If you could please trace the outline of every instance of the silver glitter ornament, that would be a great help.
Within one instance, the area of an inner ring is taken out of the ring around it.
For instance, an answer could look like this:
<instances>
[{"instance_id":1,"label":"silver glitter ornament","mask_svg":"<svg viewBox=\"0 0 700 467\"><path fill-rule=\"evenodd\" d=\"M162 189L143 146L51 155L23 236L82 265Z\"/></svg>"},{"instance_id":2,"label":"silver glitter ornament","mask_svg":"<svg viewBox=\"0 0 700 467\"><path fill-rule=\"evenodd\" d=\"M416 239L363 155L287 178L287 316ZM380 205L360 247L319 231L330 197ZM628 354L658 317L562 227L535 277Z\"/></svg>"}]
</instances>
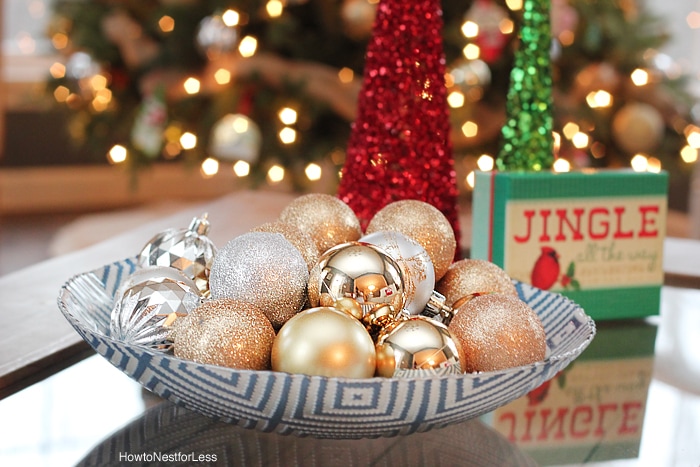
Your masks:
<instances>
[{"instance_id":1,"label":"silver glitter ornament","mask_svg":"<svg viewBox=\"0 0 700 467\"><path fill-rule=\"evenodd\" d=\"M186 315L200 305L201 297L198 289L191 287L184 282L165 277L156 277L146 279L125 289L116 297L115 304L111 314L111 337L122 342L150 347L161 350L168 350L173 342L168 338L169 328L176 319Z\"/></svg>"},{"instance_id":2,"label":"silver glitter ornament","mask_svg":"<svg viewBox=\"0 0 700 467\"><path fill-rule=\"evenodd\" d=\"M386 327L378 336L376 345L377 359L377 374L386 377L429 377L438 375L461 374L462 370L461 366L462 352L459 342L455 340L446 326L422 316L417 316L402 320L398 320Z\"/></svg>"},{"instance_id":3,"label":"silver glitter ornament","mask_svg":"<svg viewBox=\"0 0 700 467\"><path fill-rule=\"evenodd\" d=\"M307 264L299 251L281 234L269 232L248 232L237 237L227 243L217 254L212 265L210 277L211 296L215 299L230 298L254 304L261 308L276 329L302 309L306 299L306 287L309 275Z\"/></svg>"},{"instance_id":4,"label":"silver glitter ornament","mask_svg":"<svg viewBox=\"0 0 700 467\"><path fill-rule=\"evenodd\" d=\"M328 297L332 302L347 297L357 300L365 314L378 305L388 305L397 310L402 310L405 302L405 285L403 273L398 263L387 253L377 246L360 242L348 242L336 246L326 251L321 257L310 273L308 289L309 303L313 306L317 306Z\"/></svg>"},{"instance_id":5,"label":"silver glitter ornament","mask_svg":"<svg viewBox=\"0 0 700 467\"><path fill-rule=\"evenodd\" d=\"M162 266L173 267L180 270L189 278L193 280L201 293L205 296L209 296L209 276L211 265L218 249L207 236L210 226L206 214L201 217L195 217L187 229L168 229L156 235L147 243L139 254L138 263L139 267L154 266Z\"/></svg>"}]
</instances>

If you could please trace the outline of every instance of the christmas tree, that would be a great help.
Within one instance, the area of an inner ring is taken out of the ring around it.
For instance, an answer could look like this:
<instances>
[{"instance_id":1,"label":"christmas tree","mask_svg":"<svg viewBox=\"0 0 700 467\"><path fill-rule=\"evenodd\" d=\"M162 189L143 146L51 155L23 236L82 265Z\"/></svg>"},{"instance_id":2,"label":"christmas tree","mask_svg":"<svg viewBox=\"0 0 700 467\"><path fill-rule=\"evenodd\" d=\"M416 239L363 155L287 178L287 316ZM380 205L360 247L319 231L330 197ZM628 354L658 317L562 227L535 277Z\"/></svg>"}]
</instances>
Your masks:
<instances>
[{"instance_id":1,"label":"christmas tree","mask_svg":"<svg viewBox=\"0 0 700 467\"><path fill-rule=\"evenodd\" d=\"M96 159L122 160L135 169L156 161L181 160L198 165L209 157L234 166L236 173L259 185L286 177L297 190L313 190L313 180L320 176L337 178L344 161L351 124L355 118L367 48L378 0L239 0L217 1L170 0L58 1L50 30L51 40L66 59L52 66L49 90L70 115L67 127L76 143L88 147ZM609 0L551 0L554 137L558 171L584 167L634 167L639 170L666 170L684 177L700 146L700 129L690 116L691 99L684 93L684 79L658 50L669 38L662 19L649 15L641 2ZM460 188L468 193L469 174L476 168L489 169L498 153L505 119L508 84L523 13L519 0L443 0L443 37L453 152Z\"/></svg>"}]
</instances>

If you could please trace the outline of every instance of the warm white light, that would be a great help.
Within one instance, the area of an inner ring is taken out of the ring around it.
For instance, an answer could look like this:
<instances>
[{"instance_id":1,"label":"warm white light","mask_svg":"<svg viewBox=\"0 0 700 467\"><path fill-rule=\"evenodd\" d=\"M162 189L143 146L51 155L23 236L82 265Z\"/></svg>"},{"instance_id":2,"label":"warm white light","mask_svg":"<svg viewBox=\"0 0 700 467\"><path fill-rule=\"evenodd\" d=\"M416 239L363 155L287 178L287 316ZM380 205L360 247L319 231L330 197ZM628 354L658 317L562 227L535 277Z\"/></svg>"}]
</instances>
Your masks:
<instances>
[{"instance_id":1,"label":"warm white light","mask_svg":"<svg viewBox=\"0 0 700 467\"><path fill-rule=\"evenodd\" d=\"M494 164L494 158L488 154L484 154L479 157L477 161L477 165L481 171L489 171L493 170Z\"/></svg>"},{"instance_id":2,"label":"warm white light","mask_svg":"<svg viewBox=\"0 0 700 467\"><path fill-rule=\"evenodd\" d=\"M249 163L245 161L239 160L233 166L233 170L235 174L239 177L244 177L250 174L250 165Z\"/></svg>"},{"instance_id":3,"label":"warm white light","mask_svg":"<svg viewBox=\"0 0 700 467\"><path fill-rule=\"evenodd\" d=\"M219 163L216 159L212 158L208 158L201 162L200 171L204 177L211 177L217 174L219 170Z\"/></svg>"},{"instance_id":4,"label":"warm white light","mask_svg":"<svg viewBox=\"0 0 700 467\"><path fill-rule=\"evenodd\" d=\"M56 88L53 93L54 97L55 98L57 102L65 102L70 94L70 90L66 87L61 85Z\"/></svg>"},{"instance_id":5,"label":"warm white light","mask_svg":"<svg viewBox=\"0 0 700 467\"><path fill-rule=\"evenodd\" d=\"M637 154L631 158L630 164L633 170L637 172L643 172L647 170L648 164L648 160L646 156L642 154Z\"/></svg>"},{"instance_id":6,"label":"warm white light","mask_svg":"<svg viewBox=\"0 0 700 467\"><path fill-rule=\"evenodd\" d=\"M270 182L274 183L278 183L284 179L285 171L281 166L277 165L273 165L268 171L267 176Z\"/></svg>"},{"instance_id":7,"label":"warm white light","mask_svg":"<svg viewBox=\"0 0 700 467\"><path fill-rule=\"evenodd\" d=\"M296 134L297 132L293 129L289 127L286 127L279 131L279 137L283 144L290 144L295 142L296 138Z\"/></svg>"},{"instance_id":8,"label":"warm white light","mask_svg":"<svg viewBox=\"0 0 700 467\"><path fill-rule=\"evenodd\" d=\"M658 158L654 157L649 157L647 161L647 171L653 173L658 173L661 171L662 167L661 161Z\"/></svg>"},{"instance_id":9,"label":"warm white light","mask_svg":"<svg viewBox=\"0 0 700 467\"><path fill-rule=\"evenodd\" d=\"M214 78L218 85L225 85L231 82L231 72L223 68L219 68L214 74Z\"/></svg>"},{"instance_id":10,"label":"warm white light","mask_svg":"<svg viewBox=\"0 0 700 467\"><path fill-rule=\"evenodd\" d=\"M108 153L108 162L116 164L126 161L128 154L126 148L120 145L114 145Z\"/></svg>"},{"instance_id":11,"label":"warm white light","mask_svg":"<svg viewBox=\"0 0 700 467\"><path fill-rule=\"evenodd\" d=\"M240 16L238 12L231 9L227 9L222 15L222 20L226 26L231 27L238 25L240 21Z\"/></svg>"},{"instance_id":12,"label":"warm white light","mask_svg":"<svg viewBox=\"0 0 700 467\"><path fill-rule=\"evenodd\" d=\"M453 91L447 96L447 100L448 104L451 108L459 108L463 107L465 100L464 94L459 91Z\"/></svg>"},{"instance_id":13,"label":"warm white light","mask_svg":"<svg viewBox=\"0 0 700 467\"><path fill-rule=\"evenodd\" d=\"M185 90L186 93L191 95L196 94L199 92L200 88L200 81L193 77L189 77L184 83L183 86Z\"/></svg>"},{"instance_id":14,"label":"warm white light","mask_svg":"<svg viewBox=\"0 0 700 467\"><path fill-rule=\"evenodd\" d=\"M269 16L273 18L281 16L283 9L283 3L278 0L270 0L266 5L266 10Z\"/></svg>"},{"instance_id":15,"label":"warm white light","mask_svg":"<svg viewBox=\"0 0 700 467\"><path fill-rule=\"evenodd\" d=\"M90 78L90 86L91 86L93 90L97 91L104 90L106 87L108 82L106 77L105 76L100 74L96 74Z\"/></svg>"},{"instance_id":16,"label":"warm white light","mask_svg":"<svg viewBox=\"0 0 700 467\"><path fill-rule=\"evenodd\" d=\"M509 18L503 18L499 23L499 30L502 34L507 35L511 34L514 30L515 26L513 21Z\"/></svg>"},{"instance_id":17,"label":"warm white light","mask_svg":"<svg viewBox=\"0 0 700 467\"><path fill-rule=\"evenodd\" d=\"M181 147L186 150L193 149L197 144L197 139L196 135L190 132L186 132L181 135L179 140Z\"/></svg>"},{"instance_id":18,"label":"warm white light","mask_svg":"<svg viewBox=\"0 0 700 467\"><path fill-rule=\"evenodd\" d=\"M469 21L465 21L461 28L462 34L467 38L473 38L478 36L479 32L479 27L477 23L467 20Z\"/></svg>"},{"instance_id":19,"label":"warm white light","mask_svg":"<svg viewBox=\"0 0 700 467\"><path fill-rule=\"evenodd\" d=\"M66 71L66 69L65 65L59 62L54 62L49 69L50 74L53 78L58 79L65 77Z\"/></svg>"},{"instance_id":20,"label":"warm white light","mask_svg":"<svg viewBox=\"0 0 700 467\"><path fill-rule=\"evenodd\" d=\"M506 4L508 8L512 11L517 11L522 9L523 5L523 0L506 0Z\"/></svg>"},{"instance_id":21,"label":"warm white light","mask_svg":"<svg viewBox=\"0 0 700 467\"><path fill-rule=\"evenodd\" d=\"M471 171L465 178L465 184L468 188L473 189L475 184L475 175L474 171Z\"/></svg>"},{"instance_id":22,"label":"warm white light","mask_svg":"<svg viewBox=\"0 0 700 467\"><path fill-rule=\"evenodd\" d=\"M470 121L466 121L462 126L461 129L464 135L468 138L476 136L478 133L478 125L474 122Z\"/></svg>"},{"instance_id":23,"label":"warm white light","mask_svg":"<svg viewBox=\"0 0 700 467\"><path fill-rule=\"evenodd\" d=\"M637 68L631 73L630 77L633 83L637 86L643 86L649 83L649 73L643 69Z\"/></svg>"},{"instance_id":24,"label":"warm white light","mask_svg":"<svg viewBox=\"0 0 700 467\"><path fill-rule=\"evenodd\" d=\"M576 123L572 122L569 122L562 127L562 132L566 138L570 140L578 133L579 133L580 128L579 127Z\"/></svg>"},{"instance_id":25,"label":"warm white light","mask_svg":"<svg viewBox=\"0 0 700 467\"><path fill-rule=\"evenodd\" d=\"M257 39L251 36L245 36L241 41L239 45L239 53L244 57L250 57L254 55L256 51L257 47Z\"/></svg>"},{"instance_id":26,"label":"warm white light","mask_svg":"<svg viewBox=\"0 0 700 467\"><path fill-rule=\"evenodd\" d=\"M248 118L238 115L232 122L232 127L236 134L243 134L247 132L250 126Z\"/></svg>"},{"instance_id":27,"label":"warm white light","mask_svg":"<svg viewBox=\"0 0 700 467\"><path fill-rule=\"evenodd\" d=\"M586 100L590 108L604 108L612 106L612 96L609 92L602 90L592 91L586 96Z\"/></svg>"},{"instance_id":28,"label":"warm white light","mask_svg":"<svg viewBox=\"0 0 700 467\"><path fill-rule=\"evenodd\" d=\"M571 165L568 160L561 158L557 158L554 163L553 166L553 170L556 172L569 172L571 168Z\"/></svg>"},{"instance_id":29,"label":"warm white light","mask_svg":"<svg viewBox=\"0 0 700 467\"><path fill-rule=\"evenodd\" d=\"M465 46L462 51L464 56L469 60L475 60L479 58L480 56L480 48L475 44L470 43Z\"/></svg>"},{"instance_id":30,"label":"warm white light","mask_svg":"<svg viewBox=\"0 0 700 467\"><path fill-rule=\"evenodd\" d=\"M681 149L680 154L683 161L687 163L693 163L697 161L698 157L698 149L694 148L690 146L686 145Z\"/></svg>"},{"instance_id":31,"label":"warm white light","mask_svg":"<svg viewBox=\"0 0 700 467\"><path fill-rule=\"evenodd\" d=\"M690 131L687 135L687 139L688 145L692 147L692 148L699 149L700 147L700 131L694 130Z\"/></svg>"},{"instance_id":32,"label":"warm white light","mask_svg":"<svg viewBox=\"0 0 700 467\"><path fill-rule=\"evenodd\" d=\"M296 110L288 107L284 107L279 111L278 115L282 123L286 125L291 125L297 122L297 114Z\"/></svg>"},{"instance_id":33,"label":"warm white light","mask_svg":"<svg viewBox=\"0 0 700 467\"><path fill-rule=\"evenodd\" d=\"M587 147L589 143L589 136L583 132L579 132L575 134L571 140L574 147L579 148L577 149L582 149Z\"/></svg>"},{"instance_id":34,"label":"warm white light","mask_svg":"<svg viewBox=\"0 0 700 467\"><path fill-rule=\"evenodd\" d=\"M305 173L308 179L312 181L316 181L320 179L322 174L322 169L318 164L314 163L309 163L305 169Z\"/></svg>"}]
</instances>

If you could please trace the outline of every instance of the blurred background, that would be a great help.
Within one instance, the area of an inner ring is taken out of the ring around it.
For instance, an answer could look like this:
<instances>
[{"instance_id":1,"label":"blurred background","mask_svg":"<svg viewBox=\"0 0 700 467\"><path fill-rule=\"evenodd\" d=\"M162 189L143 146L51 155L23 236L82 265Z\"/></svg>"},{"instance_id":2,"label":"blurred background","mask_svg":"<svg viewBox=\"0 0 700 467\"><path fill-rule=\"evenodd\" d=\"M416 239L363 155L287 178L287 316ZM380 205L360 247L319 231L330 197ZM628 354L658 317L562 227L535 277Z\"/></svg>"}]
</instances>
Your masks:
<instances>
[{"instance_id":1,"label":"blurred background","mask_svg":"<svg viewBox=\"0 0 700 467\"><path fill-rule=\"evenodd\" d=\"M179 0L115 1L3 0L2 5L2 79L0 97L0 275L66 250L76 222L88 218L101 222L102 228L87 241L94 241L152 217L238 189L253 188L334 193L362 77L363 57L376 9L376 0ZM669 172L669 235L699 237L700 181L696 162L700 143L700 2L696 0L551 0L557 171L608 168ZM510 70L522 9L522 0L443 0L444 42L452 136L461 203L468 210L474 170L490 170L498 150Z\"/></svg>"}]
</instances>

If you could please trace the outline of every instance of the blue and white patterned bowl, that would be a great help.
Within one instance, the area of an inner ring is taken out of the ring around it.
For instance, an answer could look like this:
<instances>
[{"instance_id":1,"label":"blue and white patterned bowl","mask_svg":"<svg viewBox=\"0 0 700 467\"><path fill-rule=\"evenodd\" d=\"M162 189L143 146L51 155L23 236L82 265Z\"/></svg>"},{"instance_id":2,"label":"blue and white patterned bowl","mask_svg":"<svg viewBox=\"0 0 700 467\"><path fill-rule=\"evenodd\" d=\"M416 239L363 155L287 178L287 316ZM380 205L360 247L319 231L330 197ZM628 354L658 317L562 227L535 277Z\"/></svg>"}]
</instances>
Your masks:
<instances>
[{"instance_id":1,"label":"blue and white patterned bowl","mask_svg":"<svg viewBox=\"0 0 700 467\"><path fill-rule=\"evenodd\" d=\"M527 393L553 377L575 359L589 345L595 334L595 323L578 305L561 295L543 291L523 283L516 283L517 292L540 316L546 332L549 352L545 361L501 371L423 378L378 378L362 379L332 378L266 371L239 370L187 361L151 349L125 344L109 337L110 315L114 295L121 282L136 269L135 259L127 259L71 278L61 289L58 304L65 317L88 344L115 366L159 396L199 413L230 423L267 432L324 438L365 438L403 435L445 426L483 415Z\"/></svg>"}]
</instances>

